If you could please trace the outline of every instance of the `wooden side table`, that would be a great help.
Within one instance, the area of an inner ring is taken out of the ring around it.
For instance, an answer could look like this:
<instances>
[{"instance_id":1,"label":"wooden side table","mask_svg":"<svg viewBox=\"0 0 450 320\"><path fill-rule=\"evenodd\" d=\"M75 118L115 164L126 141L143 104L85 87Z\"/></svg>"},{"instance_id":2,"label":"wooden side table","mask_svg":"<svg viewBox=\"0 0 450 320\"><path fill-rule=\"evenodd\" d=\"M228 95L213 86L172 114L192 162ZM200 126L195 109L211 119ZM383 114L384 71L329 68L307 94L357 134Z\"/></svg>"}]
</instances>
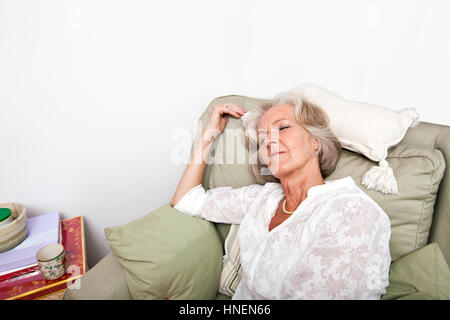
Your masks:
<instances>
[{"instance_id":1,"label":"wooden side table","mask_svg":"<svg viewBox=\"0 0 450 320\"><path fill-rule=\"evenodd\" d=\"M38 298L36 299L39 300L62 300L64 295L65 289L62 291L56 292L49 295Z\"/></svg>"},{"instance_id":2,"label":"wooden side table","mask_svg":"<svg viewBox=\"0 0 450 320\"><path fill-rule=\"evenodd\" d=\"M36 299L53 300L57 300L62 298L64 292L69 285L77 285L75 281L86 273L86 261L83 218L80 216L74 218L61 221L61 225L62 243L66 252L67 266L67 273L62 277L55 280L47 280L40 275L39 271L35 271L29 274L20 277L7 280L0 282L0 300L32 300Z\"/></svg>"}]
</instances>

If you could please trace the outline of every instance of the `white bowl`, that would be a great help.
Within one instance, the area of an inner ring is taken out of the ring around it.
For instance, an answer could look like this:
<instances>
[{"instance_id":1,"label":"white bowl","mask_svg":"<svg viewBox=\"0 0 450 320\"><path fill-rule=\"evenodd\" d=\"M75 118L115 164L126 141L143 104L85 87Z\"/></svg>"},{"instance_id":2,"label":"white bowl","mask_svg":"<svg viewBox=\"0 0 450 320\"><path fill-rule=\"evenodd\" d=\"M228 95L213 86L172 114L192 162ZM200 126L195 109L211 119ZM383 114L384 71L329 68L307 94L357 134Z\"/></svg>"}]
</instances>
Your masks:
<instances>
[{"instance_id":1,"label":"white bowl","mask_svg":"<svg viewBox=\"0 0 450 320\"><path fill-rule=\"evenodd\" d=\"M21 205L17 203L8 203L6 204L0 204L0 208L9 208L11 211L11 216L13 221L6 225L0 228L0 253L11 249L15 247L21 243L25 239L27 235L27 218L26 209Z\"/></svg>"}]
</instances>

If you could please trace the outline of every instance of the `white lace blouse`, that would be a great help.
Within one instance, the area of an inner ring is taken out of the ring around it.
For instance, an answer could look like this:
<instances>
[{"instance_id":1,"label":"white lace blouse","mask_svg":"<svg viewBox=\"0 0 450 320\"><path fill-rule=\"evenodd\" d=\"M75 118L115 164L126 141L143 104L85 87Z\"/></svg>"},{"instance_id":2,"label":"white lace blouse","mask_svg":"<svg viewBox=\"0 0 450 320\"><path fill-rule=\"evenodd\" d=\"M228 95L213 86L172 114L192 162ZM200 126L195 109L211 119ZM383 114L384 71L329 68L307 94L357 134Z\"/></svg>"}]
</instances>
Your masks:
<instances>
[{"instance_id":1,"label":"white lace blouse","mask_svg":"<svg viewBox=\"0 0 450 320\"><path fill-rule=\"evenodd\" d=\"M355 184L350 176L310 188L305 199L290 217L269 232L269 225L279 203L285 195L280 183L256 184L234 189L230 187L219 187L205 191L201 185L197 185L186 193L174 208L187 214L215 222L235 224L239 224L240 257L242 269L242 278L232 299L380 299L388 284L388 277L391 260L389 250L390 220L383 210Z\"/></svg>"}]
</instances>

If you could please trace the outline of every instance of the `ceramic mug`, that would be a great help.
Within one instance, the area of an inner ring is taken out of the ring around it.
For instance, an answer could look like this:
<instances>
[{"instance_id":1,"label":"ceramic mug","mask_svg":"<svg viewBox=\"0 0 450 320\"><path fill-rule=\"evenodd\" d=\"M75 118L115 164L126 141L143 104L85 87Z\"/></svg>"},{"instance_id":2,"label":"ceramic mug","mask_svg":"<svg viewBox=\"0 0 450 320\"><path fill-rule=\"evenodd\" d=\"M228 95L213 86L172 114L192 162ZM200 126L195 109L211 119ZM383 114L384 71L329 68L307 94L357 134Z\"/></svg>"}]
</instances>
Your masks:
<instances>
[{"instance_id":1,"label":"ceramic mug","mask_svg":"<svg viewBox=\"0 0 450 320\"><path fill-rule=\"evenodd\" d=\"M41 274L45 279L52 280L57 279L61 277L66 273L66 269L67 265L65 252L64 247L60 244L55 243L43 247L37 252L36 257L39 266L39 270Z\"/></svg>"}]
</instances>

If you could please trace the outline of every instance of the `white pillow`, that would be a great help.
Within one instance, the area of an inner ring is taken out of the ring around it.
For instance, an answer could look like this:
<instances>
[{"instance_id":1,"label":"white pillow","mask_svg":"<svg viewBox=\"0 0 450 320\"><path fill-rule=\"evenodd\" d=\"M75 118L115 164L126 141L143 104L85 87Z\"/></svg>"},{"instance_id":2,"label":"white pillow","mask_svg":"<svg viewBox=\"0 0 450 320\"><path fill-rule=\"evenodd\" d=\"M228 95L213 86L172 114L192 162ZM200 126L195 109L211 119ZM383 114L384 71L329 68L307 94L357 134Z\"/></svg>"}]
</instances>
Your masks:
<instances>
[{"instance_id":1,"label":"white pillow","mask_svg":"<svg viewBox=\"0 0 450 320\"><path fill-rule=\"evenodd\" d=\"M362 154L374 161L379 162L380 166L374 167L363 176L362 184L368 188L389 194L397 194L397 185L393 173L386 160L388 149L398 144L403 138L408 128L416 125L419 121L419 115L414 108L408 108L397 111L381 106L363 102L350 101L336 94L314 84L303 84L292 89L292 91L300 92L305 100L322 108L329 115L330 127L341 143L343 148Z\"/></svg>"}]
</instances>

